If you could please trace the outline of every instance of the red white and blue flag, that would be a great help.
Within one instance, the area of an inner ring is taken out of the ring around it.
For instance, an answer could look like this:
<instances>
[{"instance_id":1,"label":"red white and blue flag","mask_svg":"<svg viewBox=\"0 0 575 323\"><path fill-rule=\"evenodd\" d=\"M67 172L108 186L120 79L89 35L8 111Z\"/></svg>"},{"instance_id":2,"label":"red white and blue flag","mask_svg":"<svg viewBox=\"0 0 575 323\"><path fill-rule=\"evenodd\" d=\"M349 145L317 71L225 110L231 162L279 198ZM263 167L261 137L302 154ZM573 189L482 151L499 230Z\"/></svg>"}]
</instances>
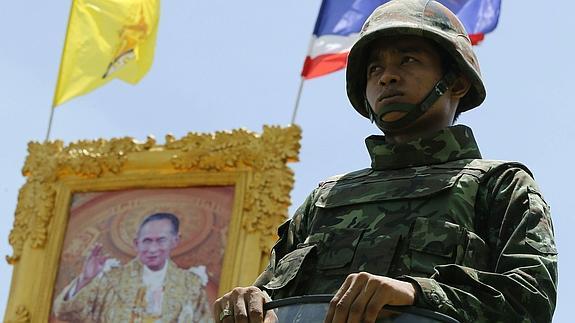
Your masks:
<instances>
[{"instance_id":1,"label":"red white and blue flag","mask_svg":"<svg viewBox=\"0 0 575 323\"><path fill-rule=\"evenodd\" d=\"M336 71L345 67L348 53L355 41L365 21L376 8L390 0L323 0L315 26L308 54L306 58L302 72L302 78L307 79L318 77ZM437 0L459 16L468 33L474 45L483 40L485 34L491 32L497 26L500 10L500 0Z\"/></svg>"}]
</instances>

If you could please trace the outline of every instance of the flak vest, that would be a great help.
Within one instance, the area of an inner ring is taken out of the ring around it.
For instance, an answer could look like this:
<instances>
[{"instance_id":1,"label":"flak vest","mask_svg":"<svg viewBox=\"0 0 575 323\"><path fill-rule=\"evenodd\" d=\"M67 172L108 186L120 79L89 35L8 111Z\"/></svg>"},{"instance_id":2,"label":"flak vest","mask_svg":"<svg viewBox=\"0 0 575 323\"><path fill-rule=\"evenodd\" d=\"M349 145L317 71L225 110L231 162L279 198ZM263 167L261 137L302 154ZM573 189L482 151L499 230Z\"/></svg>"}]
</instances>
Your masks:
<instances>
[{"instance_id":1,"label":"flak vest","mask_svg":"<svg viewBox=\"0 0 575 323\"><path fill-rule=\"evenodd\" d=\"M428 277L434 273L434 267L449 264L454 264L481 270L489 268L490 251L485 241L486 227L484 218L487 214L476 202L478 191L491 175L511 167L520 168L529 173L528 169L520 163L477 159L463 159L436 165L422 166L409 169L377 171L370 168L329 179L321 184L315 193L314 205L306 239L298 244L296 249L282 256L274 265L273 278L263 286L276 299L299 295L334 293L341 285L348 274L362 271L390 277L398 277L404 275ZM279 229L280 238L274 249L285 240L290 222L286 222Z\"/></svg>"},{"instance_id":2,"label":"flak vest","mask_svg":"<svg viewBox=\"0 0 575 323\"><path fill-rule=\"evenodd\" d=\"M253 284L269 292L273 300L302 295L335 293L350 273L364 272L394 278L412 283L416 289L415 306L440 312L466 322L549 322L553 314L557 292L557 255L550 212L530 171L524 165L514 162L483 160L470 128L463 126L453 126L441 130L431 136L400 144L388 143L383 136L371 136L365 139L372 163L370 168L335 177L324 182L312 192L291 218L278 229L279 239L272 250L269 265Z\"/></svg>"}]
</instances>

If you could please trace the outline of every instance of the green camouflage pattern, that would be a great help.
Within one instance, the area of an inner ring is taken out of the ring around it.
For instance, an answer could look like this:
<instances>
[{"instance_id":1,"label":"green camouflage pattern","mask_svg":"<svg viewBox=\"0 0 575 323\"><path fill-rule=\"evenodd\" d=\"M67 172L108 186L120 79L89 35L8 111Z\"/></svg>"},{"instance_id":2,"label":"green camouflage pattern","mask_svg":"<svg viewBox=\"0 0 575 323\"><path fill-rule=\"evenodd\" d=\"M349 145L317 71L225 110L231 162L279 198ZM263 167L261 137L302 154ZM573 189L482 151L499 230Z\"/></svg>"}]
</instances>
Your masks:
<instances>
[{"instance_id":1,"label":"green camouflage pattern","mask_svg":"<svg viewBox=\"0 0 575 323\"><path fill-rule=\"evenodd\" d=\"M456 125L440 131L429 139L423 139L405 144L389 145L381 135L365 139L372 158L373 167L328 179L312 192L293 217L279 228L279 239L273 249L270 264L257 280L255 285L268 291L274 299L300 295L335 293L350 273L363 271L416 283L420 287L415 305L447 314L464 322L550 322L555 307L557 274L557 254L549 209L528 169L519 163L482 160L470 128Z\"/></svg>"},{"instance_id":2,"label":"green camouflage pattern","mask_svg":"<svg viewBox=\"0 0 575 323\"><path fill-rule=\"evenodd\" d=\"M369 118L369 113L366 108L365 95L367 57L370 43L385 37L408 35L420 36L434 41L450 55L461 72L468 77L472 84L472 88L461 100L458 107L458 112L463 112L478 106L485 100L486 92L481 76L479 64L468 35L458 17L439 2L430 0L392 0L382 5L375 10L366 21L359 35L358 41L354 44L349 53L346 72L347 90L348 97L353 107L364 117Z\"/></svg>"}]
</instances>

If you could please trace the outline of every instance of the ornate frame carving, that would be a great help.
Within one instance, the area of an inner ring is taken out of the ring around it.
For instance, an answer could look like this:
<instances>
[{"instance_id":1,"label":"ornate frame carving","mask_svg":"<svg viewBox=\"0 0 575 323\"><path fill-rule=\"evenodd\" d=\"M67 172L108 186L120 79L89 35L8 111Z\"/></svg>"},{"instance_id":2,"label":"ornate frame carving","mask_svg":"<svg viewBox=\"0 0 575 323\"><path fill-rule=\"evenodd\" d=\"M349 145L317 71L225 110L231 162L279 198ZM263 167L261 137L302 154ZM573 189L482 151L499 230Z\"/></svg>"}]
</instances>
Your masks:
<instances>
[{"instance_id":1,"label":"ornate frame carving","mask_svg":"<svg viewBox=\"0 0 575 323\"><path fill-rule=\"evenodd\" d=\"M269 251L273 243L277 226L286 219L290 200L289 194L293 186L293 173L286 163L298 161L301 133L300 127L294 125L286 127L265 126L261 135L243 129L211 133L190 133L179 140L168 134L163 145L158 145L152 136L142 143L128 137L108 140L80 141L65 146L62 140L44 143L32 142L28 144L28 154L22 173L28 179L20 190L13 228L9 236L9 241L13 248L13 255L5 257L14 268L9 300L4 321L17 322L45 322L49 316L54 286L68 218L70 200L73 193L134 188L149 188L228 185L235 185L234 209L229 230L219 291L220 295L234 286L250 284L266 264Z\"/></svg>"}]
</instances>

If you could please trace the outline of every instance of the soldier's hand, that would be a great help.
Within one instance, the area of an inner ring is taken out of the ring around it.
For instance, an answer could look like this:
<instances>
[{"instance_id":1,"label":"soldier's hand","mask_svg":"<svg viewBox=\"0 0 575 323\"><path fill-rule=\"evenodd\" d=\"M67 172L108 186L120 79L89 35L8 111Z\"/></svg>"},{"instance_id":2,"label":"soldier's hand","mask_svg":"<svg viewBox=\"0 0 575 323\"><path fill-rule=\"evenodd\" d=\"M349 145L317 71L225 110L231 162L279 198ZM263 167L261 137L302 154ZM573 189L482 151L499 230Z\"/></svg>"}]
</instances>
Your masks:
<instances>
[{"instance_id":1,"label":"soldier's hand","mask_svg":"<svg viewBox=\"0 0 575 323\"><path fill-rule=\"evenodd\" d=\"M333 298L330 304L326 317L325 322L341 323L346 322L363 322L370 323L375 322L384 305L413 305L416 293L415 287L411 283L398 280L387 277L362 272L348 275L345 281Z\"/></svg>"},{"instance_id":2,"label":"soldier's hand","mask_svg":"<svg viewBox=\"0 0 575 323\"><path fill-rule=\"evenodd\" d=\"M230 323L234 322L251 323L273 323L278 321L274 311L268 311L264 314L263 304L271 300L267 293L254 286L247 287L238 287L234 289L215 301L213 309L216 323Z\"/></svg>"}]
</instances>

